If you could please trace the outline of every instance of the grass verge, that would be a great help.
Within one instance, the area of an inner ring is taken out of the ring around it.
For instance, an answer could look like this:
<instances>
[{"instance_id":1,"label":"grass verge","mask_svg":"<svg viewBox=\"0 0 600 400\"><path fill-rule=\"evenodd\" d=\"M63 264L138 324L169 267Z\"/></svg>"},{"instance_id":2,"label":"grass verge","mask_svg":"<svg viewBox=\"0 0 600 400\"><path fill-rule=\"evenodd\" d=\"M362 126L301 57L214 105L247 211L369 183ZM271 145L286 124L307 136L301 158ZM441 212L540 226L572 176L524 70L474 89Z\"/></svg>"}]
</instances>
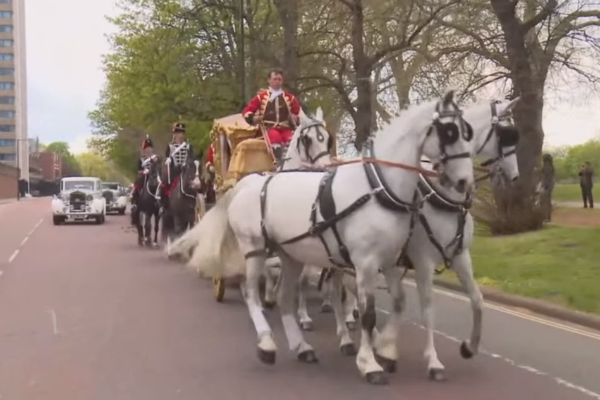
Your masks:
<instances>
[{"instance_id":1,"label":"grass verge","mask_svg":"<svg viewBox=\"0 0 600 400\"><path fill-rule=\"evenodd\" d=\"M560 202L582 202L581 189L579 184L556 184L552 196L552 200ZM593 194L595 198L599 194L596 184L593 189Z\"/></svg>"},{"instance_id":2,"label":"grass verge","mask_svg":"<svg viewBox=\"0 0 600 400\"><path fill-rule=\"evenodd\" d=\"M600 245L600 229L551 225L544 229L536 232L503 237L477 237L471 250L476 279L480 285L495 287L505 292L541 299L577 310L600 314ZM448 271L440 278L455 281L454 274Z\"/></svg>"}]
</instances>

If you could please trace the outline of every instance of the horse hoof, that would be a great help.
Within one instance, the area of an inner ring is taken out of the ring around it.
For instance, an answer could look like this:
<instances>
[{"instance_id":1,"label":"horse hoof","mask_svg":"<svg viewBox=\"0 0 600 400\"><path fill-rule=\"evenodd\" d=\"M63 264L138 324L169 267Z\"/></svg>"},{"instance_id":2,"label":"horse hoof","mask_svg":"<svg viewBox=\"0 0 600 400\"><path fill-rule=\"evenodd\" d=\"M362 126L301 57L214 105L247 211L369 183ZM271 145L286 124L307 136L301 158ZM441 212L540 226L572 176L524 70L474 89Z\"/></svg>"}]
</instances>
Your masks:
<instances>
[{"instance_id":1,"label":"horse hoof","mask_svg":"<svg viewBox=\"0 0 600 400\"><path fill-rule=\"evenodd\" d=\"M430 369L428 374L431 381L441 382L446 380L446 376L445 371L444 369L435 368L431 368L433 369Z\"/></svg>"},{"instance_id":2,"label":"horse hoof","mask_svg":"<svg viewBox=\"0 0 600 400\"><path fill-rule=\"evenodd\" d=\"M333 311L333 309L331 305L329 304L323 304L321 307L321 313L332 313Z\"/></svg>"},{"instance_id":3,"label":"horse hoof","mask_svg":"<svg viewBox=\"0 0 600 400\"><path fill-rule=\"evenodd\" d=\"M465 359L470 359L474 356L474 352L470 349L468 343L466 342L462 342L460 348L460 352L461 356Z\"/></svg>"},{"instance_id":4,"label":"horse hoof","mask_svg":"<svg viewBox=\"0 0 600 400\"><path fill-rule=\"evenodd\" d=\"M396 371L396 360L392 360L385 357L380 356L377 354L375 354L375 357L378 364L383 368L385 372L390 373L395 373Z\"/></svg>"},{"instance_id":5,"label":"horse hoof","mask_svg":"<svg viewBox=\"0 0 600 400\"><path fill-rule=\"evenodd\" d=\"M346 321L347 328L351 331L357 330L356 329L356 322L352 321L348 321L347 323Z\"/></svg>"},{"instance_id":6,"label":"horse hoof","mask_svg":"<svg viewBox=\"0 0 600 400\"><path fill-rule=\"evenodd\" d=\"M156 248L160 246L159 245L157 241L154 241L152 244L152 246Z\"/></svg>"},{"instance_id":7,"label":"horse hoof","mask_svg":"<svg viewBox=\"0 0 600 400\"><path fill-rule=\"evenodd\" d=\"M265 308L270 310L275 308L276 304L276 302L271 300L267 301L266 299L264 302L264 306Z\"/></svg>"},{"instance_id":8,"label":"horse hoof","mask_svg":"<svg viewBox=\"0 0 600 400\"><path fill-rule=\"evenodd\" d=\"M319 361L314 351L315 350L307 350L303 352L302 352L297 355L298 360L304 363L318 363Z\"/></svg>"},{"instance_id":9,"label":"horse hoof","mask_svg":"<svg viewBox=\"0 0 600 400\"><path fill-rule=\"evenodd\" d=\"M274 351L268 351L258 348L258 357L261 362L268 365L274 365L276 360L276 352Z\"/></svg>"},{"instance_id":10,"label":"horse hoof","mask_svg":"<svg viewBox=\"0 0 600 400\"><path fill-rule=\"evenodd\" d=\"M138 246L143 247L144 244L143 241L138 241Z\"/></svg>"},{"instance_id":11,"label":"horse hoof","mask_svg":"<svg viewBox=\"0 0 600 400\"><path fill-rule=\"evenodd\" d=\"M356 346L352 343L348 343L343 345L340 347L340 352L345 356L353 356L357 355L358 352Z\"/></svg>"},{"instance_id":12,"label":"horse hoof","mask_svg":"<svg viewBox=\"0 0 600 400\"><path fill-rule=\"evenodd\" d=\"M300 326L303 331L312 331L313 329L313 325L312 321L305 321L300 323Z\"/></svg>"},{"instance_id":13,"label":"horse hoof","mask_svg":"<svg viewBox=\"0 0 600 400\"><path fill-rule=\"evenodd\" d=\"M356 309L352 311L352 314L355 319L359 319L359 311Z\"/></svg>"},{"instance_id":14,"label":"horse hoof","mask_svg":"<svg viewBox=\"0 0 600 400\"><path fill-rule=\"evenodd\" d=\"M388 384L388 380L383 371L373 371L375 372L370 372L366 374L366 379L369 384L376 385L386 385Z\"/></svg>"}]
</instances>

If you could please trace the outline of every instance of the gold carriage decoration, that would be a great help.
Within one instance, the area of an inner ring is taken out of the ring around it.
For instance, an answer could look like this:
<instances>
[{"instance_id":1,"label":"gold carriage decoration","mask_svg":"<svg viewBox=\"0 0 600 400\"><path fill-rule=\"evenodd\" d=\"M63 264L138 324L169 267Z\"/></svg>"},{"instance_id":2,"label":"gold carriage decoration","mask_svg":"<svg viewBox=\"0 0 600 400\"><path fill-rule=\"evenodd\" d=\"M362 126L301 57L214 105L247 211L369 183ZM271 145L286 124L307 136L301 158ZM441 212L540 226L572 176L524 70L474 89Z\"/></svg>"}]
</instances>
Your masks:
<instances>
[{"instance_id":1,"label":"gold carriage decoration","mask_svg":"<svg viewBox=\"0 0 600 400\"><path fill-rule=\"evenodd\" d=\"M247 123L241 114L235 114L215 120L209 136L214 147L215 185L217 200L228 190L234 186L244 176L256 172L270 172L276 170L271 153L258 128ZM215 300L223 301L225 290L225 281L220 278L213 278Z\"/></svg>"}]
</instances>

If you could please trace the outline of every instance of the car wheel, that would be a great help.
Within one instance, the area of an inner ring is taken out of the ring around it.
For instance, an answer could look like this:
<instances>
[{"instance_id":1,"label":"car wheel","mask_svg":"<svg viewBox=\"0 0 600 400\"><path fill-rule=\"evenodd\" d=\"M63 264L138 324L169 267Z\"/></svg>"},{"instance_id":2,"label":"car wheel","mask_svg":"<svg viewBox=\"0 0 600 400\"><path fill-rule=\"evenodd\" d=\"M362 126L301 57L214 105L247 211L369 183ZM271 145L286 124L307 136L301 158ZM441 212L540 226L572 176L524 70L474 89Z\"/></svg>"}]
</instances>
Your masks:
<instances>
[{"instance_id":1,"label":"car wheel","mask_svg":"<svg viewBox=\"0 0 600 400\"><path fill-rule=\"evenodd\" d=\"M121 209L118 211L119 215L125 215L125 211L127 211L123 208L124 209Z\"/></svg>"},{"instance_id":2,"label":"car wheel","mask_svg":"<svg viewBox=\"0 0 600 400\"><path fill-rule=\"evenodd\" d=\"M105 221L105 216L103 215L96 217L96 223L99 224L103 224Z\"/></svg>"},{"instance_id":3,"label":"car wheel","mask_svg":"<svg viewBox=\"0 0 600 400\"><path fill-rule=\"evenodd\" d=\"M53 216L53 224L55 225L59 225L63 223L64 221L62 217L58 216Z\"/></svg>"}]
</instances>

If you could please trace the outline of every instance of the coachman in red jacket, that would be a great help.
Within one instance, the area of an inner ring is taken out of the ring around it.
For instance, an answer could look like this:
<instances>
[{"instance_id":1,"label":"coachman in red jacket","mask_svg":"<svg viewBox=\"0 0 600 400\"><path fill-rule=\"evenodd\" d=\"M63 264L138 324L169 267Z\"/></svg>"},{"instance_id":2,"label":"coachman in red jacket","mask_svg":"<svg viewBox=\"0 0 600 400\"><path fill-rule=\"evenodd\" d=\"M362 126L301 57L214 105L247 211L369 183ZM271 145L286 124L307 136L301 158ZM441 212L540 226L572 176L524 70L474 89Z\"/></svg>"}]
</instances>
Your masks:
<instances>
[{"instance_id":1,"label":"coachman in red jacket","mask_svg":"<svg viewBox=\"0 0 600 400\"><path fill-rule=\"evenodd\" d=\"M281 160L285 149L288 147L293 135L293 130L299 122L300 105L296 97L282 90L283 82L283 72L279 69L272 69L268 75L269 88L258 92L258 93L243 110L243 115L247 122L252 125L263 123L266 129L274 154L278 160Z\"/></svg>"}]
</instances>

